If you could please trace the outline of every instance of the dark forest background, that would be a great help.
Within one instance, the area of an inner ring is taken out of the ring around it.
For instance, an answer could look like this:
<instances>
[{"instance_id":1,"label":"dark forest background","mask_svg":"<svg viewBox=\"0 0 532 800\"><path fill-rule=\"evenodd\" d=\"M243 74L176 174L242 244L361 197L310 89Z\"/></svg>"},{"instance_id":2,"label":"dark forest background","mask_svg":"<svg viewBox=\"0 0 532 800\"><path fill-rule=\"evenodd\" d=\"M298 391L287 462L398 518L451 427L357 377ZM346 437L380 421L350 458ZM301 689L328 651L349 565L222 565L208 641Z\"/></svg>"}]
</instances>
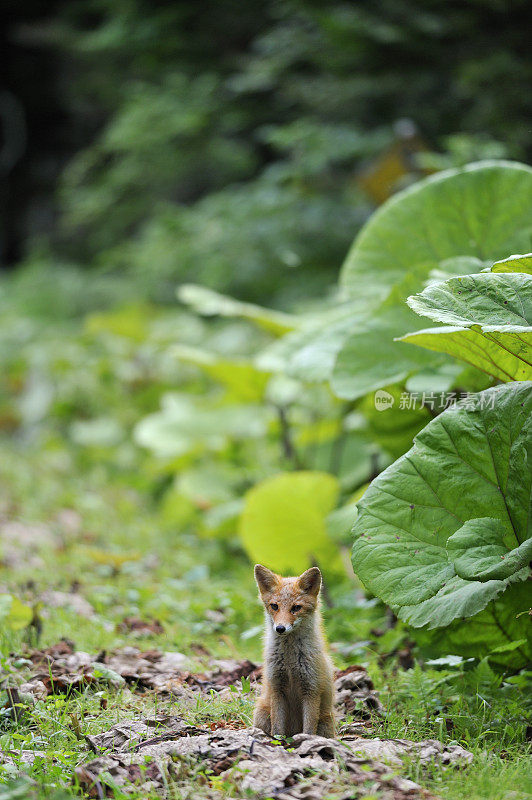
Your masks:
<instances>
[{"instance_id":1,"label":"dark forest background","mask_svg":"<svg viewBox=\"0 0 532 800\"><path fill-rule=\"evenodd\" d=\"M391 0L352 3L322 0L220 0L169 3L137 0L88 0L68 2L9 1L0 46L4 62L0 96L2 207L0 251L3 267L54 271L93 269L108 276L127 276L127 293L164 301L177 282L191 280L245 297L287 306L297 299L303 269L306 297L331 284L355 232L382 196L363 179L381 156L398 147L406 172L398 177L394 189L427 170L493 156L526 160L530 153L532 106L528 3L493 0L470 2Z\"/></svg>"}]
</instances>

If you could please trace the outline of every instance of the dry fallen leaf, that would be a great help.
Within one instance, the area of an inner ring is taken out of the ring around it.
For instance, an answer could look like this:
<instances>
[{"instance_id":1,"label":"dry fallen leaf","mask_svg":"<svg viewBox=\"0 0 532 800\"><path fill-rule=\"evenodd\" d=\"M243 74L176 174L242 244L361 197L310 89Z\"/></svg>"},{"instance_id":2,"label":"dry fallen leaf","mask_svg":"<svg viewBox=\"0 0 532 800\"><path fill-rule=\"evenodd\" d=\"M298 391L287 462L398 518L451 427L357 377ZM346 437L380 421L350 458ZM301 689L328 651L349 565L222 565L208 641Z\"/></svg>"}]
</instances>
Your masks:
<instances>
[{"instance_id":1,"label":"dry fallen leaf","mask_svg":"<svg viewBox=\"0 0 532 800\"><path fill-rule=\"evenodd\" d=\"M382 706L367 670L361 666L356 665L335 672L335 692L336 696L335 705L337 712L342 716L350 715L364 719L369 719L373 714L382 712Z\"/></svg>"},{"instance_id":2,"label":"dry fallen leaf","mask_svg":"<svg viewBox=\"0 0 532 800\"><path fill-rule=\"evenodd\" d=\"M165 797L168 783L198 772L198 765L204 768L202 772L230 779L240 791L259 797L275 796L284 800L309 800L326 796L333 788L346 787L345 797L361 797L378 793L383 800L403 800L429 796L417 784L396 775L396 767L404 756L417 759L422 763L463 764L472 761L472 755L459 746L448 747L433 741L417 743L401 740L358 739L347 742L302 734L296 736L284 746L272 743L272 739L256 728L213 730L188 726L180 718L160 717L156 719L130 722L117 725L104 733L88 738L92 748L100 752L105 747L110 751L77 769L76 776L83 789L93 796L104 795L107 775L126 792L134 787L147 791L154 790ZM150 770L143 770L147 762Z\"/></svg>"},{"instance_id":3,"label":"dry fallen leaf","mask_svg":"<svg viewBox=\"0 0 532 800\"><path fill-rule=\"evenodd\" d=\"M104 683L117 688L124 680L134 688L145 689L186 699L193 699L194 693L214 690L223 696L230 686L238 685L242 678L249 678L253 686L261 679L262 668L248 660L212 659L204 673L192 673L187 670L189 659L179 652L163 652L157 649L143 650L129 646L110 652L103 651L95 656L76 650L72 641L62 640L51 647L40 650L36 649L28 651L25 666L19 673L19 686L24 683L24 692L40 700L47 694L81 690L89 686ZM362 666L353 666L335 673L336 711L340 718L350 715L361 721L367 721L374 714L383 710L367 671ZM14 657L10 663L18 663Z\"/></svg>"},{"instance_id":4,"label":"dry fallen leaf","mask_svg":"<svg viewBox=\"0 0 532 800\"><path fill-rule=\"evenodd\" d=\"M168 716L121 722L103 733L85 737L98 757L76 769L78 783L91 797L104 797L110 780L127 792L135 788L165 796L169 783L194 780L194 786L202 782L208 797L214 775L232 781L237 789L261 797L274 796L280 800L317 800L334 791L336 797L346 800L376 794L383 800L412 800L429 796L417 784L396 776L397 768L405 757L425 763L439 762L443 765L470 763L472 755L459 746L446 746L434 739L416 743L407 740L367 738L367 718L382 708L368 673L363 667L355 666L335 672L338 717L357 716L360 721L341 726L342 737L335 740L301 734L280 745L256 728L241 728L241 723L223 720L201 727L190 725L180 718ZM25 658L13 657L9 660L10 673L6 677L15 690L39 699L52 692L72 690L105 680L113 686L113 676L136 687L184 697L213 690L223 693L245 676L256 684L262 669L248 660L212 660L204 674L194 674L186 670L188 659L181 653L127 647L108 653L104 651L95 656L76 650L72 642L63 639L51 648L29 651ZM16 754L7 754L6 758L15 759Z\"/></svg>"},{"instance_id":5,"label":"dry fallen leaf","mask_svg":"<svg viewBox=\"0 0 532 800\"><path fill-rule=\"evenodd\" d=\"M134 617L125 617L117 626L117 631L124 633L131 633L135 636L151 636L164 633L164 628L160 622L160 621L154 619L150 620L144 620Z\"/></svg>"}]
</instances>

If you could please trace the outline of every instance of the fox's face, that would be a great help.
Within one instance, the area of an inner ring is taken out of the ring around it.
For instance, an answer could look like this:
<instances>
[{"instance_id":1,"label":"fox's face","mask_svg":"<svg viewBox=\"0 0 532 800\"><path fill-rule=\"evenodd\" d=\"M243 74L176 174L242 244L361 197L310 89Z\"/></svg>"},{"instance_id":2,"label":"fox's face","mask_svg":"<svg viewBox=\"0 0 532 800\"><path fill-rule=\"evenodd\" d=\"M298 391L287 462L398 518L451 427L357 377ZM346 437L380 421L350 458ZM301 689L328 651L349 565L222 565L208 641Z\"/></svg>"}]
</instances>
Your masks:
<instances>
[{"instance_id":1,"label":"fox's face","mask_svg":"<svg viewBox=\"0 0 532 800\"><path fill-rule=\"evenodd\" d=\"M265 567L258 564L255 568L254 572L261 599L270 618L274 632L281 635L289 633L316 610L321 583L321 574L319 568L315 567L311 568L298 577L283 578Z\"/></svg>"}]
</instances>

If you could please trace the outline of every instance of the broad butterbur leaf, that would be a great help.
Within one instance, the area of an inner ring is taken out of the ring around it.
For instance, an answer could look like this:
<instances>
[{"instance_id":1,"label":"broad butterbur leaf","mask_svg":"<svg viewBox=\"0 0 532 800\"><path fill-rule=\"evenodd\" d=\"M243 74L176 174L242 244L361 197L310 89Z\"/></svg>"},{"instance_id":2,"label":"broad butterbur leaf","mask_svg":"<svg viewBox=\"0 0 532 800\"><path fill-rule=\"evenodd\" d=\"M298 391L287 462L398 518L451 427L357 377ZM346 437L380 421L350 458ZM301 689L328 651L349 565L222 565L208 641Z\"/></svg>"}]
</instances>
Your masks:
<instances>
[{"instance_id":1,"label":"broad butterbur leaf","mask_svg":"<svg viewBox=\"0 0 532 800\"><path fill-rule=\"evenodd\" d=\"M347 338L337 357L331 379L331 386L338 398L355 399L361 397L386 385L403 381L409 374L433 365L442 359L433 355L394 344L399 332L420 322L408 309L399 307L389 309L386 313L367 323L363 331L358 330ZM394 357L390 358L392 348Z\"/></svg>"},{"instance_id":2,"label":"broad butterbur leaf","mask_svg":"<svg viewBox=\"0 0 532 800\"><path fill-rule=\"evenodd\" d=\"M504 540L509 537L500 519L487 518L469 520L447 540L447 552L449 560L453 562L454 568L457 575L468 580L485 580L510 578L515 575L524 580L528 574L528 563L532 558L532 536L516 548L509 550ZM521 575L521 569L526 571Z\"/></svg>"},{"instance_id":3,"label":"broad butterbur leaf","mask_svg":"<svg viewBox=\"0 0 532 800\"><path fill-rule=\"evenodd\" d=\"M529 362L532 351L532 333L518 329L507 328L503 331L484 328L481 330L474 327L468 329L448 326L438 328L426 329L400 337L398 341L417 345L436 352L449 354L483 371L493 378L503 381L532 380L532 368Z\"/></svg>"},{"instance_id":4,"label":"broad butterbur leaf","mask_svg":"<svg viewBox=\"0 0 532 800\"><path fill-rule=\"evenodd\" d=\"M440 266L447 259L470 256L482 262L503 258L523 244L529 242L532 229L532 168L524 164L502 160L478 162L463 168L444 171L428 178L397 194L379 208L357 237L342 269L341 282L351 296L356 296L359 284L372 279L390 289L402 280L406 272L415 272L424 280L431 270Z\"/></svg>"},{"instance_id":5,"label":"broad butterbur leaf","mask_svg":"<svg viewBox=\"0 0 532 800\"><path fill-rule=\"evenodd\" d=\"M532 209L532 169L526 165L502 161L485 161L460 169L447 171L421 181L387 201L372 217L355 240L342 269L341 284L351 298L356 299L362 288L367 295L369 285L373 291L373 299L368 300L366 312L353 323L352 332L347 334L339 350L332 376L332 389L342 398L353 399L387 384L402 380L427 365L437 363L437 357L423 359L407 353L392 340L399 335L397 324L408 294L420 289L435 271L459 265L464 272L474 271L530 241ZM428 349L444 353L448 352L439 341L436 347L431 340ZM512 370L510 377L497 373L496 377L508 380L523 376ZM421 326L414 321L402 329L412 331ZM466 350L476 346L467 342Z\"/></svg>"},{"instance_id":6,"label":"broad butterbur leaf","mask_svg":"<svg viewBox=\"0 0 532 800\"><path fill-rule=\"evenodd\" d=\"M532 253L529 253L521 255L513 255L495 262L491 268L491 273L512 273L516 272L523 273L532 274Z\"/></svg>"},{"instance_id":7,"label":"broad butterbur leaf","mask_svg":"<svg viewBox=\"0 0 532 800\"><path fill-rule=\"evenodd\" d=\"M416 344L431 350L447 353L463 360L496 378L504 381L532 379L532 277L522 273L508 274L481 273L476 275L461 276L429 287L419 294L409 298L408 303L413 310L436 321L446 323L446 327L421 330L401 337L399 341Z\"/></svg>"},{"instance_id":8,"label":"broad butterbur leaf","mask_svg":"<svg viewBox=\"0 0 532 800\"><path fill-rule=\"evenodd\" d=\"M527 548L532 477L531 462L532 383L512 383L489 389L449 409L430 422L416 437L413 448L374 480L359 505L359 514L354 526L353 566L365 585L393 608L400 618L416 627L427 625L431 628L447 625L457 618L475 615L506 590L512 582L524 580L529 572L522 566ZM494 554L503 564L508 558L508 566L494 568ZM477 544L471 549L472 536Z\"/></svg>"},{"instance_id":9,"label":"broad butterbur leaf","mask_svg":"<svg viewBox=\"0 0 532 800\"><path fill-rule=\"evenodd\" d=\"M474 325L531 327L532 323L532 277L525 274L502 274L480 273L454 277L442 283L431 285L419 294L409 297L407 303L417 314L445 324L466 327Z\"/></svg>"}]
</instances>

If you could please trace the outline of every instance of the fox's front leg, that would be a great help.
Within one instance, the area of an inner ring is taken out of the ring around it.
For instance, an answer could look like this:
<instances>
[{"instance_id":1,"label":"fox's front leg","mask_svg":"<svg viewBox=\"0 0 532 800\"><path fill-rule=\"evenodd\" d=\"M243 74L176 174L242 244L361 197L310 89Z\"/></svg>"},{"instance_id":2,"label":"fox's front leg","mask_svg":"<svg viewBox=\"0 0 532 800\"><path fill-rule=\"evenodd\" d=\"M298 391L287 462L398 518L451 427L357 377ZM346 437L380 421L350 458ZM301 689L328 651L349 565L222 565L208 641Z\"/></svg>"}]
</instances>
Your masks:
<instances>
[{"instance_id":1,"label":"fox's front leg","mask_svg":"<svg viewBox=\"0 0 532 800\"><path fill-rule=\"evenodd\" d=\"M259 698L256 705L253 718L253 725L263 731L270 736L271 734L271 702L269 697L264 698Z\"/></svg>"},{"instance_id":2,"label":"fox's front leg","mask_svg":"<svg viewBox=\"0 0 532 800\"><path fill-rule=\"evenodd\" d=\"M335 738L335 724L333 700L333 693L327 688L323 693L321 697L320 711L319 716L317 730L318 735L328 738Z\"/></svg>"},{"instance_id":3,"label":"fox's front leg","mask_svg":"<svg viewBox=\"0 0 532 800\"><path fill-rule=\"evenodd\" d=\"M317 735L322 736L326 738L335 738L335 725L334 716L332 712L327 712L325 713L321 712L317 727Z\"/></svg>"},{"instance_id":4,"label":"fox's front leg","mask_svg":"<svg viewBox=\"0 0 532 800\"><path fill-rule=\"evenodd\" d=\"M287 735L288 712L288 703L286 697L280 692L276 691L272 691L271 698L271 734L273 737L278 736L283 736Z\"/></svg>"},{"instance_id":5,"label":"fox's front leg","mask_svg":"<svg viewBox=\"0 0 532 800\"><path fill-rule=\"evenodd\" d=\"M320 696L317 694L308 694L303 697L302 703L303 719L303 733L314 735L317 733L318 722L320 713Z\"/></svg>"}]
</instances>

